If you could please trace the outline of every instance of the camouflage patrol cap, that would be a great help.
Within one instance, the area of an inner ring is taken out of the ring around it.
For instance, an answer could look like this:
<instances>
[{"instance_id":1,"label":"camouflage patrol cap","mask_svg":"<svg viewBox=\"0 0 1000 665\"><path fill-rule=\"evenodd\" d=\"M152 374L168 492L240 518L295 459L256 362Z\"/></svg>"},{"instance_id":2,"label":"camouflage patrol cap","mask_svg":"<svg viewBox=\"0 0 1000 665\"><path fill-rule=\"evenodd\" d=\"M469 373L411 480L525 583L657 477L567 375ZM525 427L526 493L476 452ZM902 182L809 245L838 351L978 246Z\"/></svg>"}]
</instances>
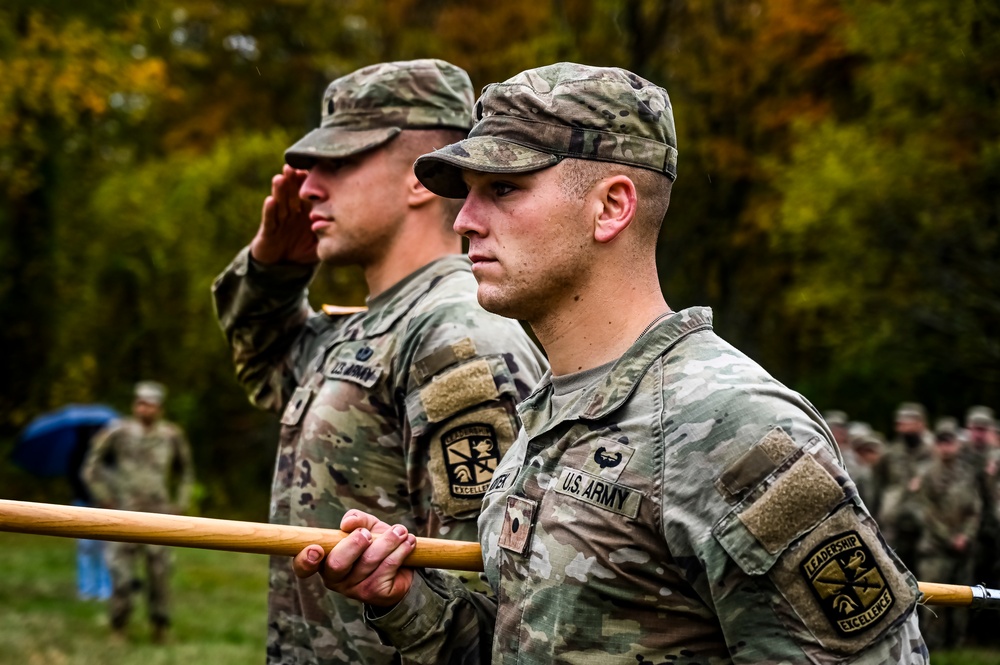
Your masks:
<instances>
[{"instance_id":1,"label":"camouflage patrol cap","mask_svg":"<svg viewBox=\"0 0 1000 665\"><path fill-rule=\"evenodd\" d=\"M895 420L912 419L918 419L926 422L926 411L922 404L911 402L903 402L897 409L895 415Z\"/></svg>"},{"instance_id":2,"label":"camouflage patrol cap","mask_svg":"<svg viewBox=\"0 0 1000 665\"><path fill-rule=\"evenodd\" d=\"M993 427L995 422L993 410L985 406L974 406L969 409L966 416L966 427Z\"/></svg>"},{"instance_id":3,"label":"camouflage patrol cap","mask_svg":"<svg viewBox=\"0 0 1000 665\"><path fill-rule=\"evenodd\" d=\"M331 82L323 95L321 125L285 151L285 161L294 168L308 169L320 158L340 158L360 153L382 145L406 129L455 129L467 131L472 124L473 89L468 74L461 68L441 60L423 59L383 63L365 67Z\"/></svg>"},{"instance_id":4,"label":"camouflage patrol cap","mask_svg":"<svg viewBox=\"0 0 1000 665\"><path fill-rule=\"evenodd\" d=\"M837 410L825 412L823 417L828 426L833 427L837 426L840 427L848 427L848 418L845 412Z\"/></svg>"},{"instance_id":5,"label":"camouflage patrol cap","mask_svg":"<svg viewBox=\"0 0 1000 665\"><path fill-rule=\"evenodd\" d=\"M144 402L158 406L162 404L165 399L167 391L165 386L160 383L152 381L143 381L135 384L134 395L136 400Z\"/></svg>"},{"instance_id":6,"label":"camouflage patrol cap","mask_svg":"<svg viewBox=\"0 0 1000 665\"><path fill-rule=\"evenodd\" d=\"M612 162L649 169L676 179L677 143L671 103L664 89L626 70L569 63L558 63L523 72L504 82L487 85L475 106L475 123L467 139L419 157L414 166L415 175L432 192L448 198L464 198L468 192L460 174L464 170L491 173L523 173L551 167L566 157Z\"/></svg>"},{"instance_id":7,"label":"camouflage patrol cap","mask_svg":"<svg viewBox=\"0 0 1000 665\"><path fill-rule=\"evenodd\" d=\"M853 421L848 424L848 436L851 441L869 436L875 432L869 423L861 421Z\"/></svg>"},{"instance_id":8,"label":"camouflage patrol cap","mask_svg":"<svg viewBox=\"0 0 1000 665\"><path fill-rule=\"evenodd\" d=\"M880 433L869 430L870 431L851 439L851 445L856 451L873 450L881 453L885 447L885 442L884 438Z\"/></svg>"},{"instance_id":9,"label":"camouflage patrol cap","mask_svg":"<svg viewBox=\"0 0 1000 665\"><path fill-rule=\"evenodd\" d=\"M956 419L952 417L942 417L936 422L934 430L935 437L939 440L956 438L958 434L958 424Z\"/></svg>"}]
</instances>

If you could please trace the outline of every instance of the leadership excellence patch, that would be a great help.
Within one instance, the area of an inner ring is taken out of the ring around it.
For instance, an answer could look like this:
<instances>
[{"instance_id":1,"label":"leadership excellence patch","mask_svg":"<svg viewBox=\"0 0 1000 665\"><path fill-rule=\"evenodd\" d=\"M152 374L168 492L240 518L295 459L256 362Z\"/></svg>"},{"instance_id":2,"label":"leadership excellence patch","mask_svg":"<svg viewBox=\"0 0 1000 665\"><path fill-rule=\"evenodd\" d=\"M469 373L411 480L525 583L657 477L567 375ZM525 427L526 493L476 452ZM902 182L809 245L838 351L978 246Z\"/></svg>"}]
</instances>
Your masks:
<instances>
[{"instance_id":1,"label":"leadership excellence patch","mask_svg":"<svg viewBox=\"0 0 1000 665\"><path fill-rule=\"evenodd\" d=\"M825 541L813 550L800 565L801 571L826 616L840 635L844 637L853 637L870 629L883 620L895 603L895 599L876 560L871 551L856 531L848 531Z\"/></svg>"},{"instance_id":2,"label":"leadership excellence patch","mask_svg":"<svg viewBox=\"0 0 1000 665\"><path fill-rule=\"evenodd\" d=\"M481 498L485 495L501 456L495 428L485 423L468 423L450 430L440 436L444 454L444 464L448 477L450 494L457 498Z\"/></svg>"}]
</instances>

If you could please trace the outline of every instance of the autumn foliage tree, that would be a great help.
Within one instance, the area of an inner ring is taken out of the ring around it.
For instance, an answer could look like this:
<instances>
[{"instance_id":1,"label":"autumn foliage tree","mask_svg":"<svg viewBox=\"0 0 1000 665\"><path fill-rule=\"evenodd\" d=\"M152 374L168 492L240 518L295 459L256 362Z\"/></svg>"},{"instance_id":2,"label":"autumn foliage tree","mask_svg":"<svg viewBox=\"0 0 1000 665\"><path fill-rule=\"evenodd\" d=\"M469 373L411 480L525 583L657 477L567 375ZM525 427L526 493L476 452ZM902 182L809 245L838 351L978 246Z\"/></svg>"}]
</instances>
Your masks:
<instances>
[{"instance_id":1,"label":"autumn foliage tree","mask_svg":"<svg viewBox=\"0 0 1000 665\"><path fill-rule=\"evenodd\" d=\"M172 386L169 410L191 431L204 481L206 510L262 517L274 444L274 419L251 410L231 374L227 351L214 322L208 291L212 278L252 236L271 174L281 167L283 148L319 121L319 96L328 81L372 61L441 57L468 69L477 88L530 67L562 60L626 67L667 87L675 108L680 148L679 176L657 254L665 293L672 306L712 305L718 330L823 408L838 406L882 426L895 401L924 400L934 413L959 414L970 402L996 403L1000 375L998 229L1000 185L1000 9L977 0L511 0L496 4L449 0L251 0L236 4L202 0L129 0L119 3L14 0L0 9L0 327L5 351L0 374L0 455L31 416L69 401L107 401L126 407L132 381L156 377ZM322 271L313 299L359 304L365 291L356 271ZM54 491L0 465L0 483L21 495Z\"/></svg>"}]
</instances>

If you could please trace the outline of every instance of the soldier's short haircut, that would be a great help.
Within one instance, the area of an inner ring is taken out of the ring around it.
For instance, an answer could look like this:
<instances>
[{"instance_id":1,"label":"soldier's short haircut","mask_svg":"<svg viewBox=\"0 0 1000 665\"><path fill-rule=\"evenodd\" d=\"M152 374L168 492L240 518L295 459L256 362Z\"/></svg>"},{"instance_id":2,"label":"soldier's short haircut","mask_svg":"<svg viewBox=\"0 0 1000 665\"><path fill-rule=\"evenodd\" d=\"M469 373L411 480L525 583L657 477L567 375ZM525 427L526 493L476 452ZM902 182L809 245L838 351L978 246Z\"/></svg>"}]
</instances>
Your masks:
<instances>
[{"instance_id":1,"label":"soldier's short haircut","mask_svg":"<svg viewBox=\"0 0 1000 665\"><path fill-rule=\"evenodd\" d=\"M665 175L648 169L633 166L586 159L564 159L561 185L565 194L571 198L582 198L599 180L619 174L627 176L636 187L638 202L636 218L642 235L650 235L655 239L661 227L668 208L673 181Z\"/></svg>"},{"instance_id":2,"label":"soldier's short haircut","mask_svg":"<svg viewBox=\"0 0 1000 665\"><path fill-rule=\"evenodd\" d=\"M410 166L419 156L433 151L444 146L464 140L467 136L467 132L456 129L446 128L442 129L410 129L404 130L390 144L401 159L405 159ZM446 229L450 232L465 199L441 198L442 222Z\"/></svg>"}]
</instances>

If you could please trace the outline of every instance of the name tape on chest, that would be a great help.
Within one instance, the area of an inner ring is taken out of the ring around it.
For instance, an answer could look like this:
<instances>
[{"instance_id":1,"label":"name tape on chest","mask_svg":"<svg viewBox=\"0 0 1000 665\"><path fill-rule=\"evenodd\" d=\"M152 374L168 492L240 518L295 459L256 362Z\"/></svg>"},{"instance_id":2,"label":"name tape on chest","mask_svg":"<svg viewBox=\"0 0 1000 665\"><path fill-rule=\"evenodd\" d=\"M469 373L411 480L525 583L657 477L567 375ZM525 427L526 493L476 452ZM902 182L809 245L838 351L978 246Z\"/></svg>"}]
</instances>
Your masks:
<instances>
[{"instance_id":1,"label":"name tape on chest","mask_svg":"<svg viewBox=\"0 0 1000 665\"><path fill-rule=\"evenodd\" d=\"M643 494L634 488L611 482L571 468L564 468L555 486L555 492L573 497L596 507L631 518L636 518Z\"/></svg>"},{"instance_id":2,"label":"name tape on chest","mask_svg":"<svg viewBox=\"0 0 1000 665\"><path fill-rule=\"evenodd\" d=\"M358 384L366 388L370 388L379 380L383 372L382 368L376 365L368 365L364 363L350 360L342 360L330 357L323 374L327 379L344 380Z\"/></svg>"},{"instance_id":3,"label":"name tape on chest","mask_svg":"<svg viewBox=\"0 0 1000 665\"><path fill-rule=\"evenodd\" d=\"M497 474L489 486L487 493L506 489L510 480L514 477L514 473L510 472L506 472L501 474Z\"/></svg>"}]
</instances>

